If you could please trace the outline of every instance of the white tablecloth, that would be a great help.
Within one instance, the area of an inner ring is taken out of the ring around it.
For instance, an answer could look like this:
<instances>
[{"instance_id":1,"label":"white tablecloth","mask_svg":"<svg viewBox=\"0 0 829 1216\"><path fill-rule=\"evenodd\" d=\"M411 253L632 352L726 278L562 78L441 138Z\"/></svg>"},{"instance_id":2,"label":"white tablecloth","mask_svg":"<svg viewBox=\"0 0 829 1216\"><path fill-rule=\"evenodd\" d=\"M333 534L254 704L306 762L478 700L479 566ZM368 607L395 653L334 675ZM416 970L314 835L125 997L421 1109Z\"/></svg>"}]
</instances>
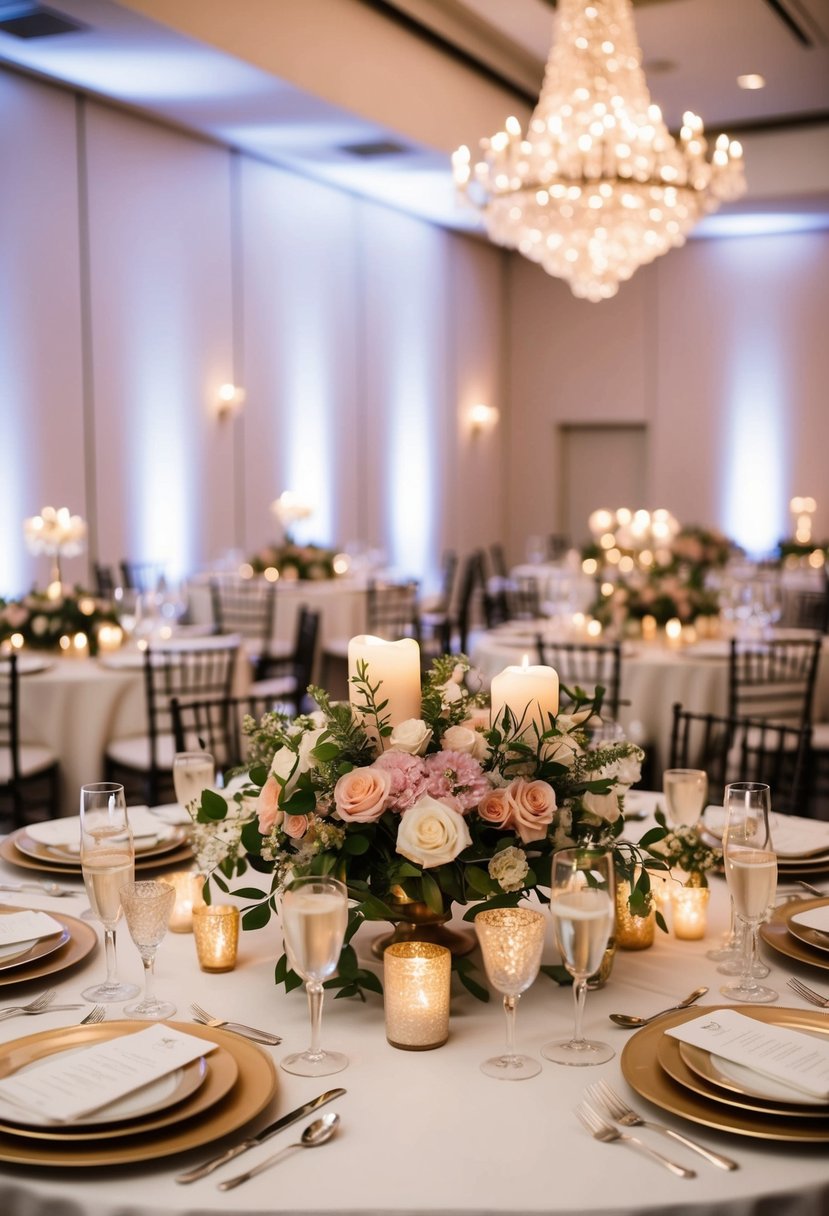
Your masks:
<instances>
[{"instance_id":1,"label":"white tablecloth","mask_svg":"<svg viewBox=\"0 0 829 1216\"><path fill-rule=\"evenodd\" d=\"M698 984L711 988L701 1005L717 1003L721 978L705 954L725 926L727 898L723 880L713 879L709 938L687 943L657 932L655 945L647 951L619 953L607 988L587 994L586 1033L612 1043L618 1055L606 1064L588 1069L562 1067L545 1061L539 1076L520 1083L501 1083L480 1073L479 1062L502 1047L504 1026L497 996L485 1006L459 988L453 997L449 1042L439 1050L419 1054L396 1050L385 1041L381 999L325 1001L322 1044L347 1052L350 1067L336 1076L314 1080L280 1073L275 1100L248 1130L255 1130L328 1088L342 1084L348 1093L330 1107L342 1115L341 1133L315 1156L300 1152L238 1189L223 1195L215 1184L297 1139L304 1122L292 1127L211 1177L186 1187L175 1185L174 1175L238 1141L243 1133L172 1159L96 1172L0 1166L0 1210L7 1216L188 1216L207 1214L333 1213L452 1214L589 1213L604 1216L726 1216L755 1216L781 1210L789 1216L824 1216L829 1209L829 1153L826 1145L792 1146L713 1131L662 1112L636 1096L621 1076L619 1055L630 1034L609 1023L610 1011L651 1013L674 1003ZM198 971L192 936L168 934L157 955L157 990L177 1003L179 1020L187 1022L191 1000L222 1016L261 1025L283 1035L281 1047L262 1049L274 1059L308 1044L307 1008L302 995L273 988L273 964L282 947L277 926L242 935L239 963L234 972L212 976ZM628 1150L591 1141L572 1113L587 1084L606 1078L645 1113L675 1126L738 1160L740 1169L727 1174L651 1132L642 1133L647 1142L697 1170L695 1180L680 1180ZM545 1040L569 1033L572 1023L572 994L542 976L522 999L518 1014L518 1046L536 1056ZM808 1008L784 986L792 972L828 991L825 975L769 954L770 983L781 992L780 1006ZM72 1023L75 1015L58 1013L0 1023L0 1042ZM73 1002L88 982L104 974L101 949L74 972L55 981L62 999ZM86 900L2 895L7 902L78 915ZM139 983L142 965L125 929L118 930L118 955L121 974ZM33 997L47 986L45 981L4 992L0 1005ZM360 957L373 967L367 944L379 928L364 928L357 940ZM557 961L549 928L544 962ZM3 881L22 873L0 864Z\"/></svg>"},{"instance_id":2,"label":"white tablecloth","mask_svg":"<svg viewBox=\"0 0 829 1216\"><path fill-rule=\"evenodd\" d=\"M619 710L619 720L637 741L642 740L652 758L654 779L660 775L669 758L673 705L678 702L688 711L725 714L728 707L728 643L723 640L708 640L687 647L673 648L662 640L651 642L624 642L622 648L621 700L626 703ZM520 664L525 653L533 663L537 661L534 628L516 623L478 635L471 656L472 665L479 669L487 687L493 676L510 664ZM829 720L829 641L824 644L819 667L815 699L815 720Z\"/></svg>"}]
</instances>

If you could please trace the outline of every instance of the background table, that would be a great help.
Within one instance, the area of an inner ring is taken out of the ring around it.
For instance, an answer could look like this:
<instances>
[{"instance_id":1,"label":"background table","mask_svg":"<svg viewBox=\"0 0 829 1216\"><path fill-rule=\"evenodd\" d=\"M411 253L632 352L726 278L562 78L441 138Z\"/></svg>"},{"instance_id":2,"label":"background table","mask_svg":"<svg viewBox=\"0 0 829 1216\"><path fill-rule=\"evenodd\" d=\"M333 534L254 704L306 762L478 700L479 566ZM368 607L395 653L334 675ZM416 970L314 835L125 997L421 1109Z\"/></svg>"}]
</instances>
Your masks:
<instances>
[{"instance_id":1,"label":"background table","mask_svg":"<svg viewBox=\"0 0 829 1216\"><path fill-rule=\"evenodd\" d=\"M728 642L721 639L709 639L690 646L672 646L661 639L653 642L627 641L622 644L622 658L619 720L635 741L646 747L652 762L652 778L656 784L669 758L673 703L681 703L685 710L725 715L728 708ZM510 664L520 664L525 654L531 663L538 662L533 624L516 622L478 635L471 653L472 666L479 670L487 688L493 677ZM815 720L829 720L829 642L828 638L823 644L815 692ZM550 639L575 640L549 630ZM540 629L550 629L541 621Z\"/></svg>"},{"instance_id":2,"label":"background table","mask_svg":"<svg viewBox=\"0 0 829 1216\"><path fill-rule=\"evenodd\" d=\"M630 1034L608 1022L611 1010L647 1014L671 1005L701 983L711 987L699 1006L718 1003L719 974L705 955L726 924L727 896L723 881L713 878L709 937L701 942L682 942L657 931L655 946L643 952L618 952L609 985L588 995L585 1029L616 1047L616 1058L595 1068L567 1068L544 1061L540 1076L520 1083L498 1082L480 1073L479 1062L503 1046L504 1022L497 996L486 1006L459 989L453 996L449 1043L437 1051L413 1053L393 1049L385 1040L381 999L326 1001L322 1043L347 1052L350 1066L337 1076L313 1080L280 1073L275 1101L252 1125L252 1131L330 1087L343 1085L348 1093L329 1108L342 1114L341 1133L316 1156L302 1152L226 1195L216 1190L216 1175L186 1187L175 1185L174 1175L236 1142L242 1135L157 1163L92 1171L33 1169L0 1165L0 1211L11 1216L187 1216L218 1213L271 1214L452 1214L589 1213L593 1216L726 1216L755 1216L783 1209L788 1216L822 1216L829 1208L829 1153L826 1145L792 1146L722 1133L676 1119L636 1097L621 1077L619 1055ZM275 923L254 933L243 933L238 966L234 972L210 976L198 970L192 936L168 934L157 955L157 990L178 1003L178 1019L186 1023L191 1000L222 1016L261 1025L284 1035L281 1047L263 1049L275 1060L308 1044L307 1006L300 991L287 996L273 985L273 964L281 949L281 935ZM740 1170L727 1174L653 1133L642 1132L649 1143L697 1170L696 1180L682 1181L624 1147L594 1143L572 1113L587 1084L606 1078L640 1109L740 1161ZM543 1042L571 1031L572 993L541 976L521 1001L518 1018L519 1047L537 1056ZM792 972L829 992L822 973L766 953L781 1006L809 1008L784 987ZM101 949L69 975L56 977L61 998L78 1001L81 989L105 969ZM0 1023L1 1041L72 1023L74 1015L58 1013ZM261 1160L298 1137L301 1122L218 1173L218 1181ZM4 901L78 915L86 900L2 895ZM117 934L121 974L139 983L142 965L125 929ZM362 961L372 967L369 942L381 928L365 926L356 940ZM14 999L31 999L46 986L44 982L14 989ZM557 961L549 926L544 962ZM0 864L3 881L20 873ZM632 824L632 839L645 829Z\"/></svg>"}]
</instances>

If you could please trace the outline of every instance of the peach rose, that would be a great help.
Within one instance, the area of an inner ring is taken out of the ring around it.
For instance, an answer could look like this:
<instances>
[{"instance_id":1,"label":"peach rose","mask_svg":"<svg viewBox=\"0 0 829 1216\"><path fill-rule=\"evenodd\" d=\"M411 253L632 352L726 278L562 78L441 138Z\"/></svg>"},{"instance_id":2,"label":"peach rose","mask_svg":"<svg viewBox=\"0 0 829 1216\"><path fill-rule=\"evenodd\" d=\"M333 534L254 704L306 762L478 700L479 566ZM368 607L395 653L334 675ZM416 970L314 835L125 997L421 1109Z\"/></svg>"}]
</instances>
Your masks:
<instances>
[{"instance_id":1,"label":"peach rose","mask_svg":"<svg viewBox=\"0 0 829 1216\"><path fill-rule=\"evenodd\" d=\"M279 807L279 800L281 789L279 781L270 773L260 791L256 804L256 810L258 817L258 827L261 835L268 835L274 827L281 821L282 813Z\"/></svg>"},{"instance_id":2,"label":"peach rose","mask_svg":"<svg viewBox=\"0 0 829 1216\"><path fill-rule=\"evenodd\" d=\"M480 802L477 809L479 818L485 822L494 826L505 827L511 826L512 809L508 797L508 792L506 788L497 788L489 791Z\"/></svg>"},{"instance_id":3,"label":"peach rose","mask_svg":"<svg viewBox=\"0 0 829 1216\"><path fill-rule=\"evenodd\" d=\"M369 766L354 769L340 777L334 789L334 799L337 813L341 819L352 822L369 823L379 819L385 809L390 791L390 774L386 771Z\"/></svg>"},{"instance_id":4,"label":"peach rose","mask_svg":"<svg viewBox=\"0 0 829 1216\"><path fill-rule=\"evenodd\" d=\"M551 824L556 806L556 801L553 789L543 781L537 780L529 781L523 778L517 778L506 790L511 809L511 824L515 829L524 844L543 839L547 833L547 826Z\"/></svg>"},{"instance_id":5,"label":"peach rose","mask_svg":"<svg viewBox=\"0 0 829 1216\"><path fill-rule=\"evenodd\" d=\"M306 815L297 815L289 814L284 817L282 827L287 836L293 839L299 839L305 835L308 827L308 820Z\"/></svg>"}]
</instances>

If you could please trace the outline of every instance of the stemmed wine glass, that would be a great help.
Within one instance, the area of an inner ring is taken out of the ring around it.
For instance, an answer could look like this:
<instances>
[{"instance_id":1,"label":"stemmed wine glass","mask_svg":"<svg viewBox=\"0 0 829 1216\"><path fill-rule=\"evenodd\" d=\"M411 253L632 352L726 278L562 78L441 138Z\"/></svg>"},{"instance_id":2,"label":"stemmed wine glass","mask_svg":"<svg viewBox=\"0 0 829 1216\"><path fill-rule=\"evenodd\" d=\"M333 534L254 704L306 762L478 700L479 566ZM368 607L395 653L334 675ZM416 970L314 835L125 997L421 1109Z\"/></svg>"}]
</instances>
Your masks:
<instances>
[{"instance_id":1,"label":"stemmed wine glass","mask_svg":"<svg viewBox=\"0 0 829 1216\"><path fill-rule=\"evenodd\" d=\"M684 768L667 769L663 775L663 788L666 804L668 822L675 827L689 827L697 824L704 809L707 795L707 775L704 770Z\"/></svg>"},{"instance_id":2,"label":"stemmed wine glass","mask_svg":"<svg viewBox=\"0 0 829 1216\"><path fill-rule=\"evenodd\" d=\"M531 986L539 971L545 935L545 919L539 912L524 908L501 908L481 911L475 919L475 927L481 948L486 972L490 982L503 996L507 1030L505 1051L501 1055L487 1059L480 1067L484 1073L497 1079L520 1080L537 1075L541 1070L541 1064L532 1057L517 1053L515 1049L515 1024L517 1004L521 994Z\"/></svg>"},{"instance_id":3,"label":"stemmed wine glass","mask_svg":"<svg viewBox=\"0 0 829 1216\"><path fill-rule=\"evenodd\" d=\"M140 881L126 884L121 890L121 899L130 935L140 953L144 969L144 994L139 1000L125 1006L124 1013L131 1017L146 1020L158 1020L171 1017L176 1013L176 1006L170 1002L161 1002L154 993L154 965L157 949L167 930L176 895L175 889L171 884L161 881Z\"/></svg>"},{"instance_id":4,"label":"stemmed wine glass","mask_svg":"<svg viewBox=\"0 0 829 1216\"><path fill-rule=\"evenodd\" d=\"M348 907L346 886L338 880L327 876L305 876L289 882L282 893L280 906L285 948L291 968L306 981L311 1027L311 1044L305 1052L291 1054L280 1062L285 1071L304 1076L321 1076L339 1072L347 1066L348 1060L345 1054L321 1050L320 1035L323 995L323 981L332 976L336 970L347 926Z\"/></svg>"},{"instance_id":5,"label":"stemmed wine glass","mask_svg":"<svg viewBox=\"0 0 829 1216\"><path fill-rule=\"evenodd\" d=\"M174 756L172 769L174 786L177 802L186 809L192 801L199 801L203 790L215 786L215 764L214 757L206 751L193 751L177 752Z\"/></svg>"},{"instance_id":6,"label":"stemmed wine glass","mask_svg":"<svg viewBox=\"0 0 829 1216\"><path fill-rule=\"evenodd\" d=\"M615 875L612 855L605 851L573 848L557 851L553 857L551 892L551 908L557 944L566 968L573 977L575 1015L572 1039L549 1042L542 1049L542 1056L557 1063L572 1065L595 1065L611 1059L616 1052L606 1043L584 1039L582 1024L588 977L599 968L613 926L615 913Z\"/></svg>"},{"instance_id":7,"label":"stemmed wine glass","mask_svg":"<svg viewBox=\"0 0 829 1216\"><path fill-rule=\"evenodd\" d=\"M134 844L129 825L123 785L114 783L101 782L82 786L80 798L81 848L80 855L83 876L93 915L104 927L107 976L104 983L85 989L81 994L84 999L96 1003L121 1002L138 995L139 987L117 979L116 954L116 925L121 912L121 887L134 878Z\"/></svg>"},{"instance_id":8,"label":"stemmed wine glass","mask_svg":"<svg viewBox=\"0 0 829 1216\"><path fill-rule=\"evenodd\" d=\"M753 971L757 950L758 929L774 899L777 879L777 859L772 843L770 823L770 786L761 783L741 782L726 786L724 804L726 813L723 846L726 879L738 919L746 927L741 974L737 982L723 986L720 990L725 997L744 1003L762 1003L774 1000L779 996L775 990L757 983Z\"/></svg>"}]
</instances>

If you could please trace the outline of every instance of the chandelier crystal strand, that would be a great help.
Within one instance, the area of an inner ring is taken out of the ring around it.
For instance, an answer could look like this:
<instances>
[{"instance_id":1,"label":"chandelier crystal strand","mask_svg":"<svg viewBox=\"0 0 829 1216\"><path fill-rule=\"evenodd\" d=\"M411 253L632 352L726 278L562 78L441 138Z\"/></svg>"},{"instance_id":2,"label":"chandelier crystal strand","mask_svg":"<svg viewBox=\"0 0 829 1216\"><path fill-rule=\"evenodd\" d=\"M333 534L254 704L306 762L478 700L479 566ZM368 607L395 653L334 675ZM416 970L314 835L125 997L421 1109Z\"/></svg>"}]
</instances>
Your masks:
<instances>
[{"instance_id":1,"label":"chandelier crystal strand","mask_svg":"<svg viewBox=\"0 0 829 1216\"><path fill-rule=\"evenodd\" d=\"M463 146L452 155L455 181L463 197L481 211L490 238L540 263L549 274L568 280L575 296L595 301L611 297L639 267L684 242L686 234L704 214L741 195L745 188L741 145L720 134L710 161L701 118L687 111L677 142L670 134L658 106L651 103L637 43L630 0L559 0L559 35L551 50L540 97L525 136L516 118L508 118L504 130L480 143L481 159L473 164L470 150Z\"/></svg>"}]
</instances>

